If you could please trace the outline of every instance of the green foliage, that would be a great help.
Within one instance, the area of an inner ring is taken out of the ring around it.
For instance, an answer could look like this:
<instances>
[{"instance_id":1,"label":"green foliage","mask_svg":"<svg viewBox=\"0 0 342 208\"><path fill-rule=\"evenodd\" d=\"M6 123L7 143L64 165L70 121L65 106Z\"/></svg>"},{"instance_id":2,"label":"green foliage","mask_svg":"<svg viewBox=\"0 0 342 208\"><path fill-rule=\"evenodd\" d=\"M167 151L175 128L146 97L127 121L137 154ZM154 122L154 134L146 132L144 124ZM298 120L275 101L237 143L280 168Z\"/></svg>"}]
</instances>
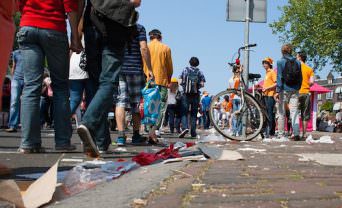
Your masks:
<instances>
[{"instance_id":1,"label":"green foliage","mask_svg":"<svg viewBox=\"0 0 342 208\"><path fill-rule=\"evenodd\" d=\"M324 102L320 108L321 111L325 110L326 111L332 112L333 110L333 102L329 101L326 101L325 104Z\"/></svg>"},{"instance_id":2,"label":"green foliage","mask_svg":"<svg viewBox=\"0 0 342 208\"><path fill-rule=\"evenodd\" d=\"M297 51L305 51L308 55L309 61L313 63L315 69L322 69L327 64L331 64L336 72L342 72L342 0L289 0L287 5L279 9L282 11L282 16L276 21L270 24L274 34L278 34L281 41L284 42L289 42L293 44Z\"/></svg>"}]
</instances>

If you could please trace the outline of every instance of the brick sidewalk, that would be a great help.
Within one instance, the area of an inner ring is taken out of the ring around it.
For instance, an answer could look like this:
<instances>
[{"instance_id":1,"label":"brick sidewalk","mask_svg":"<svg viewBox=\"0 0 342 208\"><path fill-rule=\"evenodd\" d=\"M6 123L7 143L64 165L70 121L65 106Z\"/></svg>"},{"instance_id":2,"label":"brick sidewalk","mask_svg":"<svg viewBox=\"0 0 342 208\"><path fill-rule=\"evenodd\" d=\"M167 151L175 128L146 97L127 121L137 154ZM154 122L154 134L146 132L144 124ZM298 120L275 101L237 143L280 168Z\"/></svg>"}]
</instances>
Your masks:
<instances>
[{"instance_id":1,"label":"brick sidewalk","mask_svg":"<svg viewBox=\"0 0 342 208\"><path fill-rule=\"evenodd\" d=\"M342 157L342 140L336 139L336 144L321 144L309 145L303 142L273 143L250 142L246 143L230 144L225 145L219 148L234 150L241 148L257 149L260 151L238 151L244 156L245 160L239 161L211 161L200 163L192 163L176 174L164 181L159 190L152 193L148 200L148 207L244 207L342 207L342 166L327 166L311 161L299 161L299 156L296 154L309 153L330 154L334 153ZM333 138L338 138L342 135L334 135ZM342 165L341 161L338 165Z\"/></svg>"}]
</instances>

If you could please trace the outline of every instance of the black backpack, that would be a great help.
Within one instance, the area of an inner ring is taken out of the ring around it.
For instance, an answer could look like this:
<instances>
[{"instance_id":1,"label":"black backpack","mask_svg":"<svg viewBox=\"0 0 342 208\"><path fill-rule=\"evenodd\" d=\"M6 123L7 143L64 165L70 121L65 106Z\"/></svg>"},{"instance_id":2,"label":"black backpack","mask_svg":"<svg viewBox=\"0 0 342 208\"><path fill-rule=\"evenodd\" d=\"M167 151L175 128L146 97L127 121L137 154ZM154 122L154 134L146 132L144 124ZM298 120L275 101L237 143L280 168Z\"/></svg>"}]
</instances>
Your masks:
<instances>
[{"instance_id":1,"label":"black backpack","mask_svg":"<svg viewBox=\"0 0 342 208\"><path fill-rule=\"evenodd\" d=\"M286 60L285 67L282 73L284 83L289 86L300 86L302 81L302 74L300 66L294 58L292 59L285 58Z\"/></svg>"},{"instance_id":2,"label":"black backpack","mask_svg":"<svg viewBox=\"0 0 342 208\"><path fill-rule=\"evenodd\" d=\"M187 67L187 72L185 78L185 86L184 93L187 94L199 94L199 86L200 82L199 77L199 70L195 68L194 69L188 68Z\"/></svg>"}]
</instances>

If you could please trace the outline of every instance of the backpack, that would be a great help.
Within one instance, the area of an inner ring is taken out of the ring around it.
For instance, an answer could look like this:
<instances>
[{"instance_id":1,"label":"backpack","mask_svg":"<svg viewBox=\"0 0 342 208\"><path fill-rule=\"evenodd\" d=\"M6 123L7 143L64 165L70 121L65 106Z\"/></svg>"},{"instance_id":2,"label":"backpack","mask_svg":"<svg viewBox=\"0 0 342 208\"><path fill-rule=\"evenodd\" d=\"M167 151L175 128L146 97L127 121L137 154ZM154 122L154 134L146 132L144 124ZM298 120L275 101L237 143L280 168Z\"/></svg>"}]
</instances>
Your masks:
<instances>
[{"instance_id":1,"label":"backpack","mask_svg":"<svg viewBox=\"0 0 342 208\"><path fill-rule=\"evenodd\" d=\"M302 74L301 69L299 65L296 60L297 59L291 59L285 58L286 60L285 67L282 73L284 83L289 86L300 86L301 84L302 78L301 80Z\"/></svg>"},{"instance_id":2,"label":"backpack","mask_svg":"<svg viewBox=\"0 0 342 208\"><path fill-rule=\"evenodd\" d=\"M195 68L194 69L188 68L187 67L187 72L185 78L185 84L184 93L187 94L199 94L199 86L200 82L199 77L199 70Z\"/></svg>"}]
</instances>

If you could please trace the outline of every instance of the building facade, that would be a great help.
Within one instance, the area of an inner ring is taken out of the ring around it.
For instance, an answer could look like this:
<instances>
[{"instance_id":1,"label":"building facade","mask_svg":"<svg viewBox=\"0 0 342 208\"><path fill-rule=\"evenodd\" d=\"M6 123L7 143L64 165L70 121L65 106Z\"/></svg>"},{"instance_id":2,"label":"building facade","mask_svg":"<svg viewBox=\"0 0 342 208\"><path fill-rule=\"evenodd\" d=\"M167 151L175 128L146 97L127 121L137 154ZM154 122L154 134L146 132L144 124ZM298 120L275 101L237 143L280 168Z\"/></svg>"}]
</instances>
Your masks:
<instances>
[{"instance_id":1,"label":"building facade","mask_svg":"<svg viewBox=\"0 0 342 208\"><path fill-rule=\"evenodd\" d=\"M318 109L320 109L320 106L326 102L330 101L331 102L335 105L334 106L333 110L336 111L340 110L342 107L342 77L335 78L331 72L330 72L327 77L326 79L318 79L317 78L316 83L331 90L331 92L324 94L319 94L318 97Z\"/></svg>"}]
</instances>

